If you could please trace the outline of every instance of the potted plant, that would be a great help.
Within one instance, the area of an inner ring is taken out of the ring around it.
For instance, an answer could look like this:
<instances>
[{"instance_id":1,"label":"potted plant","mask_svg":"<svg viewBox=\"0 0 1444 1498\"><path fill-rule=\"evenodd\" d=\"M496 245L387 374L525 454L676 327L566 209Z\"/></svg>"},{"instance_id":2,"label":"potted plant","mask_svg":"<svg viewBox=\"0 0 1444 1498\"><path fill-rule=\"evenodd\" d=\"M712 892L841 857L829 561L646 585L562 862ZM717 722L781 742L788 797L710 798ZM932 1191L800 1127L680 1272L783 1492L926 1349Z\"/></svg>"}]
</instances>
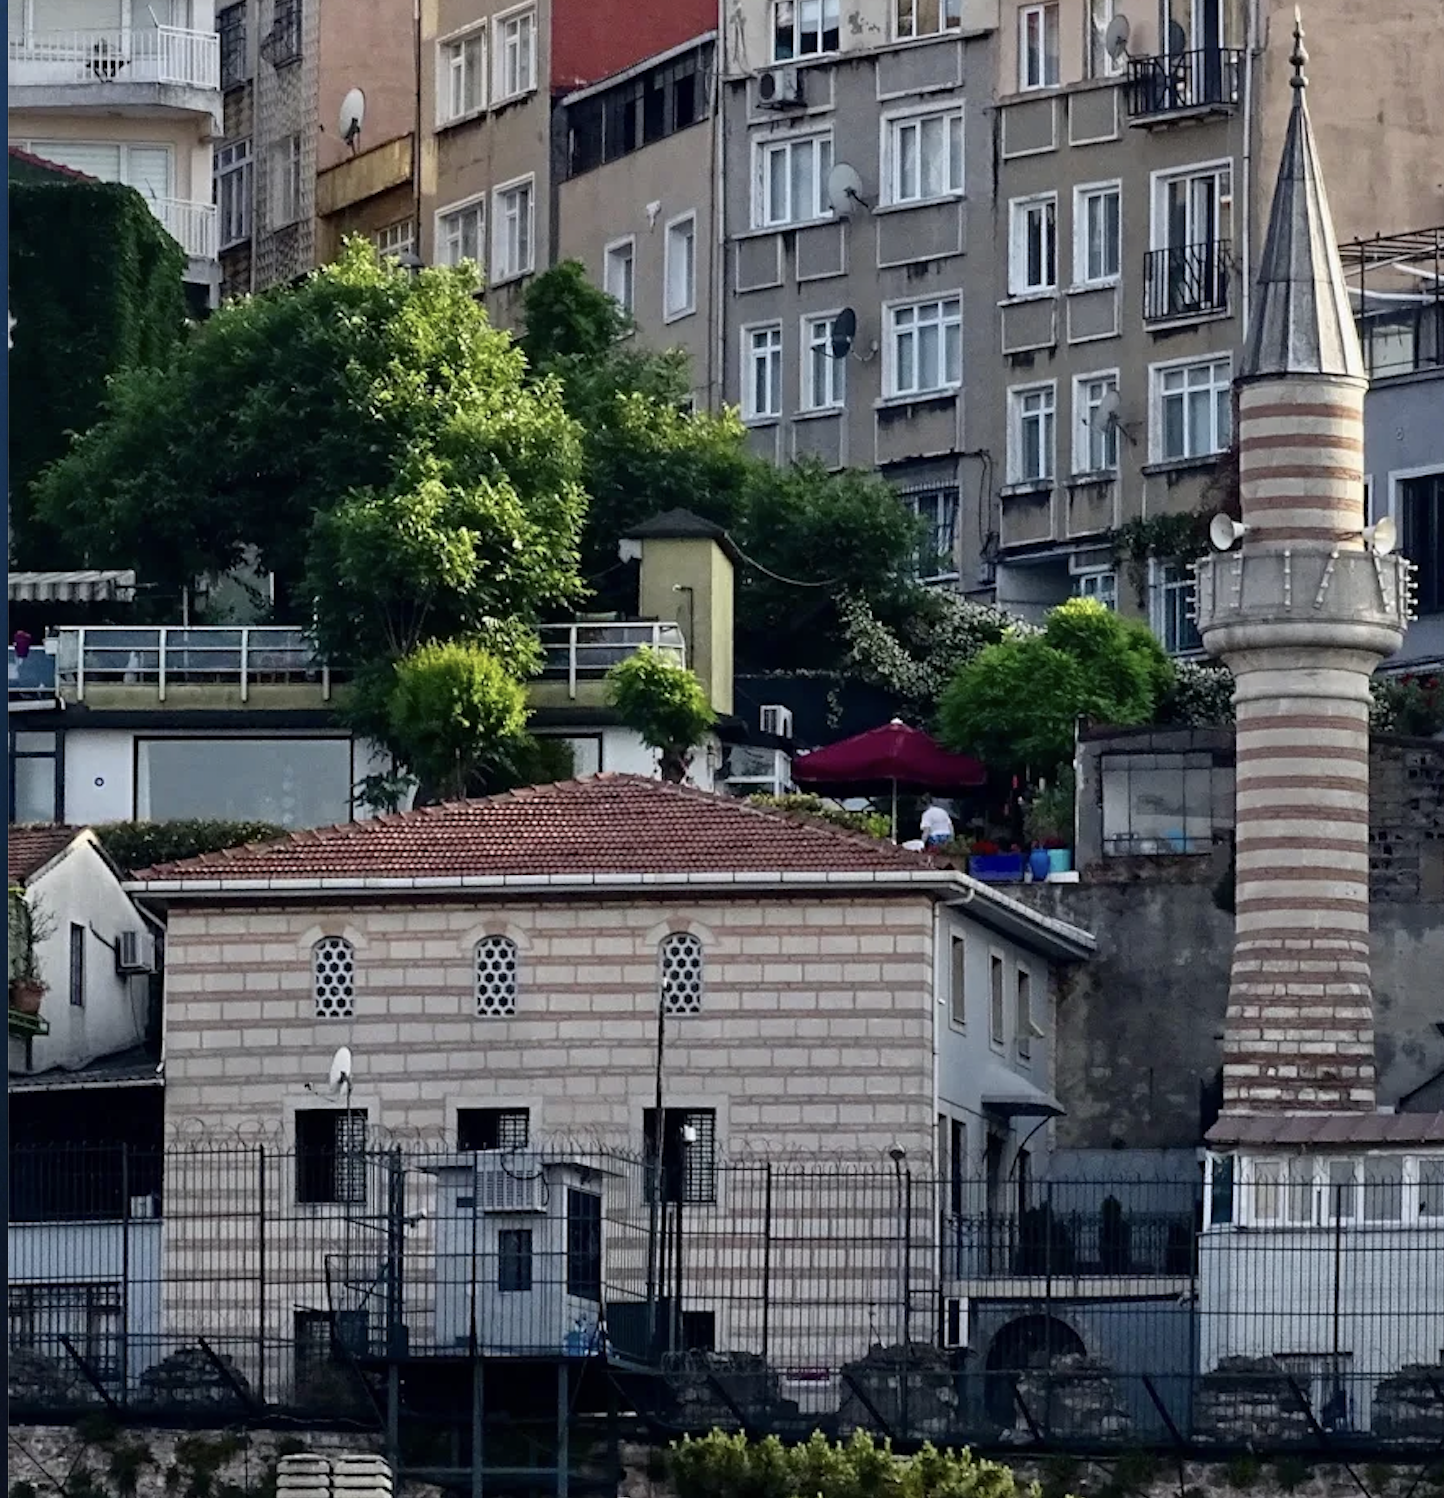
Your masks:
<instances>
[{"instance_id":1,"label":"potted plant","mask_svg":"<svg viewBox=\"0 0 1444 1498\"><path fill-rule=\"evenodd\" d=\"M8 1008L15 1013L32 1016L38 1014L46 987L39 974L37 953L38 945L50 933L42 914L27 901L24 888L12 884L9 888L8 929L10 959Z\"/></svg>"},{"instance_id":2,"label":"potted plant","mask_svg":"<svg viewBox=\"0 0 1444 1498\"><path fill-rule=\"evenodd\" d=\"M990 882L1022 882L1024 866L1024 854L1014 847L1004 849L998 842L983 838L975 841L972 845L968 871L973 877Z\"/></svg>"},{"instance_id":3,"label":"potted plant","mask_svg":"<svg viewBox=\"0 0 1444 1498\"><path fill-rule=\"evenodd\" d=\"M1040 786L1034 795L1025 815L1025 829L1034 848L1047 853L1048 874L1067 873L1072 867L1071 838L1074 822L1075 783L1072 770L1064 770L1053 784Z\"/></svg>"}]
</instances>

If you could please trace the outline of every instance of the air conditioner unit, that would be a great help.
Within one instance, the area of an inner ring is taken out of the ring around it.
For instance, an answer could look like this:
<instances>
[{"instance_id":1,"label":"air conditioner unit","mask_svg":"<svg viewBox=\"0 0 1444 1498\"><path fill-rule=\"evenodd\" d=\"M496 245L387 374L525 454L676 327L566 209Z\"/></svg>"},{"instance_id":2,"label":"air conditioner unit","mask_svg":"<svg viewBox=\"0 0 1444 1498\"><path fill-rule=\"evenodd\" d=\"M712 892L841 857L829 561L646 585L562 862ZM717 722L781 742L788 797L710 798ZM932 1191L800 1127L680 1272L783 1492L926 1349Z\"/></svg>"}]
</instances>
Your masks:
<instances>
[{"instance_id":1,"label":"air conditioner unit","mask_svg":"<svg viewBox=\"0 0 1444 1498\"><path fill-rule=\"evenodd\" d=\"M122 975L147 974L155 972L154 942L149 933L136 930L127 930L119 933L116 943L115 954L117 972Z\"/></svg>"},{"instance_id":2,"label":"air conditioner unit","mask_svg":"<svg viewBox=\"0 0 1444 1498\"><path fill-rule=\"evenodd\" d=\"M542 1174L521 1174L496 1165L478 1167L476 1178L476 1208L482 1214L500 1214L544 1211L546 1203L546 1184Z\"/></svg>"},{"instance_id":3,"label":"air conditioner unit","mask_svg":"<svg viewBox=\"0 0 1444 1498\"><path fill-rule=\"evenodd\" d=\"M781 705L762 705L760 712L760 727L762 732L779 737L791 739L793 732L793 716L789 708Z\"/></svg>"},{"instance_id":4,"label":"air conditioner unit","mask_svg":"<svg viewBox=\"0 0 1444 1498\"><path fill-rule=\"evenodd\" d=\"M969 1345L969 1299L964 1296L947 1296L943 1298L940 1331L940 1345L946 1349L961 1349Z\"/></svg>"},{"instance_id":5,"label":"air conditioner unit","mask_svg":"<svg viewBox=\"0 0 1444 1498\"><path fill-rule=\"evenodd\" d=\"M801 71L794 67L771 69L759 74L757 81L757 104L760 109L787 109L800 107L805 104L803 83Z\"/></svg>"}]
</instances>

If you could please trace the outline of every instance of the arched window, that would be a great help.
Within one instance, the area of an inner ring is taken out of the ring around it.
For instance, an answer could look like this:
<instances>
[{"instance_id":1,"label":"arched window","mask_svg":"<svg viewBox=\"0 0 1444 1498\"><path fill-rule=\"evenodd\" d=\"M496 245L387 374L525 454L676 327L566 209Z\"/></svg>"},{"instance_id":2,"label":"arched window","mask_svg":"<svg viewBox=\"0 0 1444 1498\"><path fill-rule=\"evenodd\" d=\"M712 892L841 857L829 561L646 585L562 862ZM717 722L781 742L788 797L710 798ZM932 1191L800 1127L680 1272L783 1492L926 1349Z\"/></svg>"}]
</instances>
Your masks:
<instances>
[{"instance_id":1,"label":"arched window","mask_svg":"<svg viewBox=\"0 0 1444 1498\"><path fill-rule=\"evenodd\" d=\"M316 1018L341 1018L354 1016L354 948L345 938L332 936L320 939L312 948L313 993Z\"/></svg>"},{"instance_id":2,"label":"arched window","mask_svg":"<svg viewBox=\"0 0 1444 1498\"><path fill-rule=\"evenodd\" d=\"M487 936L477 942L474 951L475 996L476 1014L481 1017L512 1016L516 1011L518 953L516 943L504 936Z\"/></svg>"},{"instance_id":3,"label":"arched window","mask_svg":"<svg viewBox=\"0 0 1444 1498\"><path fill-rule=\"evenodd\" d=\"M690 932L668 934L660 944L660 979L663 1013L669 1015L686 1015L701 1013L703 994L703 948L701 940Z\"/></svg>"}]
</instances>

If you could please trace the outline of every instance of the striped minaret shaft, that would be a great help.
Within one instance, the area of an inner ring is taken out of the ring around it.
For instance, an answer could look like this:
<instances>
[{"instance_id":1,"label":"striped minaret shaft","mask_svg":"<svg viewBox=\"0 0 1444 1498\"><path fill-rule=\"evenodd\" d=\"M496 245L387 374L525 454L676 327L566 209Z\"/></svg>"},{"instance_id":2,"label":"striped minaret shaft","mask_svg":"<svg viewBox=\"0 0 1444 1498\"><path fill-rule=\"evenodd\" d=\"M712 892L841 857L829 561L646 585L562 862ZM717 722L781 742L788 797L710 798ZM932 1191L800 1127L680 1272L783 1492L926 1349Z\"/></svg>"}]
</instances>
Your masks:
<instances>
[{"instance_id":1,"label":"striped minaret shaft","mask_svg":"<svg viewBox=\"0 0 1444 1498\"><path fill-rule=\"evenodd\" d=\"M1373 1019L1369 961L1369 687L1372 670L1401 643L1404 607L1401 563L1366 551L1363 476L1363 398L1367 387L1304 100L1302 28L1296 26L1292 109L1238 388L1241 546L1199 565L1199 617L1205 643L1234 672L1237 727L1236 932L1224 1041L1224 1111L1234 1113L1373 1110L1375 1104Z\"/></svg>"}]
</instances>

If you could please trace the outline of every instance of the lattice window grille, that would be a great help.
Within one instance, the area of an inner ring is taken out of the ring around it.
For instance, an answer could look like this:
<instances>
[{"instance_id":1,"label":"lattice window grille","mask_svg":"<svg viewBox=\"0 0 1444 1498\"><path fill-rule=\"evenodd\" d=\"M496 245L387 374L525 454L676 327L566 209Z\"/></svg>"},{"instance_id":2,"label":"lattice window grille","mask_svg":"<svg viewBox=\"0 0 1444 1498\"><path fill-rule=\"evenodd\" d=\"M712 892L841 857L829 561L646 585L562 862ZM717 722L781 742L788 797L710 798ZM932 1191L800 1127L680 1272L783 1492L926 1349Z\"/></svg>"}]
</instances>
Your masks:
<instances>
[{"instance_id":1,"label":"lattice window grille","mask_svg":"<svg viewBox=\"0 0 1444 1498\"><path fill-rule=\"evenodd\" d=\"M340 937L327 937L317 942L313 949L312 959L315 1014L317 1018L345 1018L354 1016L354 950L350 942Z\"/></svg>"},{"instance_id":2,"label":"lattice window grille","mask_svg":"<svg viewBox=\"0 0 1444 1498\"><path fill-rule=\"evenodd\" d=\"M504 936L488 936L479 941L475 948L475 992L476 1012L479 1017L496 1017L516 1014L518 957L516 944Z\"/></svg>"},{"instance_id":3,"label":"lattice window grille","mask_svg":"<svg viewBox=\"0 0 1444 1498\"><path fill-rule=\"evenodd\" d=\"M689 933L676 933L663 939L660 952L663 1013L670 1015L688 1015L701 1013L703 994L703 948L699 938Z\"/></svg>"}]
</instances>

